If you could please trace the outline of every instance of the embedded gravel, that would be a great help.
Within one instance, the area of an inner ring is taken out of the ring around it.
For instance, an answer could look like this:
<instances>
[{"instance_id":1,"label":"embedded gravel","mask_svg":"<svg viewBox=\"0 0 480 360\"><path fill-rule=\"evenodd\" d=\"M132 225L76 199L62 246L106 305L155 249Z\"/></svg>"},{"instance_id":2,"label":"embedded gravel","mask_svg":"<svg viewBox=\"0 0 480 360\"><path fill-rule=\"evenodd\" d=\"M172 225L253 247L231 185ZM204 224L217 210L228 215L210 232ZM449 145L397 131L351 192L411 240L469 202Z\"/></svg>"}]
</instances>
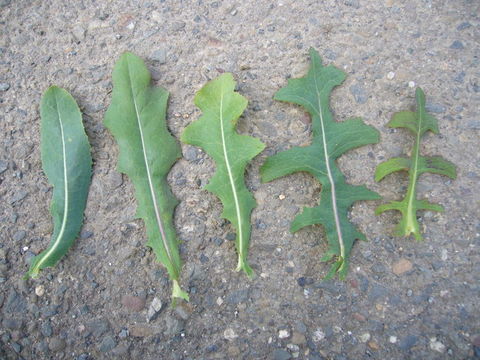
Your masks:
<instances>
[{"instance_id":1,"label":"embedded gravel","mask_svg":"<svg viewBox=\"0 0 480 360\"><path fill-rule=\"evenodd\" d=\"M475 0L394 0L156 1L120 1L0 0L0 359L469 359L480 358L480 320L478 304L480 293L480 163L479 150L480 66L480 3ZM130 50L145 59L156 84L170 91L168 125L176 138L189 123L200 116L192 97L207 81L226 71L234 73L239 92L250 100L238 130L261 139L268 147L247 168L246 180L259 205L253 212L250 262L258 277L251 281L235 270L234 229L219 218L222 208L217 198L202 189L214 171L214 162L199 149L182 145L184 158L175 164L168 179L180 202L174 215L184 262L182 286L189 290L191 302L169 307L170 286L167 275L146 245L144 224L135 218L136 203L131 182L116 171L118 147L101 122L111 97L111 69L121 53ZM332 108L338 122L357 115L381 132L381 143L347 152L338 162L349 183L366 185L391 201L406 190L407 176L394 173L378 184L373 181L374 168L383 160L408 153L413 139L404 131L393 131L385 126L393 112L413 107L415 86L425 89L429 111L439 119L440 135L427 134L422 146L423 154L443 156L457 165L458 178L453 181L438 175L424 174L419 181L419 194L445 206L445 213L420 212L425 242L391 236L398 214L373 215L378 202L356 202L350 217L370 241L355 244L347 281L322 280L329 266L319 261L326 247L323 229L315 225L291 235L288 224L301 208L317 203L321 186L307 174L296 174L262 185L258 169L267 156L292 146L308 144L311 138L309 118L299 107L273 101L272 96L291 77L303 76L309 66L308 48L315 47L326 63L342 68L349 76L332 94ZM52 191L41 168L39 134L39 99L52 83L67 89L79 103L92 149L94 168L83 229L76 244L56 268L44 270L38 280L21 280L32 257L47 246L52 230L49 207Z\"/></svg>"}]
</instances>

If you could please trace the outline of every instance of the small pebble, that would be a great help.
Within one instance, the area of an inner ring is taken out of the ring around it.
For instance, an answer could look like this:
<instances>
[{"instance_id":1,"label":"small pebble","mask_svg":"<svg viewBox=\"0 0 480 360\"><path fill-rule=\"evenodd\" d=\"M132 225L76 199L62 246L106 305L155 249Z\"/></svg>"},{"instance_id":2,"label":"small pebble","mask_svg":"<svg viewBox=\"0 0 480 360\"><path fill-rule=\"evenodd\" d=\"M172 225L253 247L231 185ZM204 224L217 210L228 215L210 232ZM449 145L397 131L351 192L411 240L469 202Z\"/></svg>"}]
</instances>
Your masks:
<instances>
[{"instance_id":1,"label":"small pebble","mask_svg":"<svg viewBox=\"0 0 480 360\"><path fill-rule=\"evenodd\" d=\"M181 319L187 321L191 314L191 309L186 305L182 303L182 304L177 305L175 309L175 312Z\"/></svg>"},{"instance_id":2,"label":"small pebble","mask_svg":"<svg viewBox=\"0 0 480 360\"><path fill-rule=\"evenodd\" d=\"M460 31L464 30L465 29L470 28L472 25L468 22L465 22L461 23L461 24L457 26L457 30Z\"/></svg>"},{"instance_id":3,"label":"small pebble","mask_svg":"<svg viewBox=\"0 0 480 360\"><path fill-rule=\"evenodd\" d=\"M229 328L228 328L224 331L223 335L225 339L229 341L233 341L234 339L238 337L238 335L236 335L233 329Z\"/></svg>"},{"instance_id":4,"label":"small pebble","mask_svg":"<svg viewBox=\"0 0 480 360\"><path fill-rule=\"evenodd\" d=\"M427 103L425 107L428 112L437 113L445 113L447 109L445 105L432 103Z\"/></svg>"},{"instance_id":5,"label":"small pebble","mask_svg":"<svg viewBox=\"0 0 480 360\"><path fill-rule=\"evenodd\" d=\"M160 64L164 64L166 63L167 53L165 48L161 48L161 49L156 50L150 55L150 59L159 63Z\"/></svg>"},{"instance_id":6,"label":"small pebble","mask_svg":"<svg viewBox=\"0 0 480 360\"><path fill-rule=\"evenodd\" d=\"M464 48L464 46L462 42L458 40L456 40L450 45L450 49L459 50L465 49Z\"/></svg>"},{"instance_id":7,"label":"small pebble","mask_svg":"<svg viewBox=\"0 0 480 360\"><path fill-rule=\"evenodd\" d=\"M45 289L43 285L37 285L35 289L35 293L38 297L42 297L44 295L45 291Z\"/></svg>"},{"instance_id":8,"label":"small pebble","mask_svg":"<svg viewBox=\"0 0 480 360\"><path fill-rule=\"evenodd\" d=\"M354 319L360 322L362 322L366 321L366 317L363 315L357 312L352 315Z\"/></svg>"},{"instance_id":9,"label":"small pebble","mask_svg":"<svg viewBox=\"0 0 480 360\"><path fill-rule=\"evenodd\" d=\"M81 239L87 239L93 236L94 233L92 231L86 230L82 230L80 234Z\"/></svg>"},{"instance_id":10,"label":"small pebble","mask_svg":"<svg viewBox=\"0 0 480 360\"><path fill-rule=\"evenodd\" d=\"M442 249L441 254L441 259L442 261L446 261L448 258L448 250L446 249Z\"/></svg>"},{"instance_id":11,"label":"small pebble","mask_svg":"<svg viewBox=\"0 0 480 360\"><path fill-rule=\"evenodd\" d=\"M357 83L351 86L350 89L351 94L353 95L357 103L362 104L366 103L368 99L368 97L367 93L365 89L362 85Z\"/></svg>"},{"instance_id":12,"label":"small pebble","mask_svg":"<svg viewBox=\"0 0 480 360\"><path fill-rule=\"evenodd\" d=\"M312 337L312 340L315 342L319 342L324 339L326 335L325 334L321 329L317 329L314 333Z\"/></svg>"},{"instance_id":13,"label":"small pebble","mask_svg":"<svg viewBox=\"0 0 480 360\"><path fill-rule=\"evenodd\" d=\"M412 270L413 266L411 262L408 260L404 258L402 258L394 264L393 263L392 269L393 273L397 275L401 275L411 270Z\"/></svg>"},{"instance_id":14,"label":"small pebble","mask_svg":"<svg viewBox=\"0 0 480 360\"><path fill-rule=\"evenodd\" d=\"M361 335L360 334L359 340L364 343L365 343L370 340L371 336L370 333L365 333Z\"/></svg>"},{"instance_id":15,"label":"small pebble","mask_svg":"<svg viewBox=\"0 0 480 360\"><path fill-rule=\"evenodd\" d=\"M49 320L48 320L40 326L40 330L43 336L48 337L52 336L53 332L53 330L51 324Z\"/></svg>"},{"instance_id":16,"label":"small pebble","mask_svg":"<svg viewBox=\"0 0 480 360\"><path fill-rule=\"evenodd\" d=\"M76 42L80 42L85 39L85 34L86 32L84 28L78 25L72 29L72 34Z\"/></svg>"},{"instance_id":17,"label":"small pebble","mask_svg":"<svg viewBox=\"0 0 480 360\"><path fill-rule=\"evenodd\" d=\"M399 345L400 348L405 351L409 351L412 347L414 347L418 340L418 337L414 335L409 335L402 339L402 340Z\"/></svg>"},{"instance_id":18,"label":"small pebble","mask_svg":"<svg viewBox=\"0 0 480 360\"><path fill-rule=\"evenodd\" d=\"M211 344L213 345L208 345L205 350L206 350L207 353L210 353L218 351L218 346L215 344Z\"/></svg>"},{"instance_id":19,"label":"small pebble","mask_svg":"<svg viewBox=\"0 0 480 360\"><path fill-rule=\"evenodd\" d=\"M122 298L121 302L124 307L131 311L138 312L142 310L144 308L145 304L145 299L143 299L137 296L129 295L124 295Z\"/></svg>"},{"instance_id":20,"label":"small pebble","mask_svg":"<svg viewBox=\"0 0 480 360\"><path fill-rule=\"evenodd\" d=\"M207 256L202 253L200 256L200 261L203 265L204 264L208 263L209 259Z\"/></svg>"},{"instance_id":21,"label":"small pebble","mask_svg":"<svg viewBox=\"0 0 480 360\"><path fill-rule=\"evenodd\" d=\"M8 162L4 160L0 160L0 174L4 172L8 169Z\"/></svg>"},{"instance_id":22,"label":"small pebble","mask_svg":"<svg viewBox=\"0 0 480 360\"><path fill-rule=\"evenodd\" d=\"M99 350L104 353L111 351L116 346L116 342L113 336L109 335L109 336L104 337L100 344L99 345Z\"/></svg>"},{"instance_id":23,"label":"small pebble","mask_svg":"<svg viewBox=\"0 0 480 360\"><path fill-rule=\"evenodd\" d=\"M287 351L282 349L276 349L273 354L273 359L276 360L288 360L292 358L291 354Z\"/></svg>"},{"instance_id":24,"label":"small pebble","mask_svg":"<svg viewBox=\"0 0 480 360\"><path fill-rule=\"evenodd\" d=\"M57 352L62 350L65 348L66 344L64 340L60 338L52 338L50 341L49 345L49 349L53 352Z\"/></svg>"},{"instance_id":25,"label":"small pebble","mask_svg":"<svg viewBox=\"0 0 480 360\"><path fill-rule=\"evenodd\" d=\"M377 342L376 342L372 340L367 343L367 344L370 349L376 351L378 351L380 348Z\"/></svg>"},{"instance_id":26,"label":"small pebble","mask_svg":"<svg viewBox=\"0 0 480 360\"><path fill-rule=\"evenodd\" d=\"M160 299L156 297L152 300L147 313L147 323L153 320L160 311L162 308L162 303Z\"/></svg>"},{"instance_id":27,"label":"small pebble","mask_svg":"<svg viewBox=\"0 0 480 360\"><path fill-rule=\"evenodd\" d=\"M26 235L26 232L24 230L20 230L15 232L12 238L15 242L18 242L24 239Z\"/></svg>"},{"instance_id":28,"label":"small pebble","mask_svg":"<svg viewBox=\"0 0 480 360\"><path fill-rule=\"evenodd\" d=\"M305 335L302 334L298 332L293 332L291 341L292 343L297 345L301 345L306 343L306 339Z\"/></svg>"},{"instance_id":29,"label":"small pebble","mask_svg":"<svg viewBox=\"0 0 480 360\"><path fill-rule=\"evenodd\" d=\"M446 350L446 346L441 342L437 340L438 339L434 337L430 339L429 348L440 353L444 353Z\"/></svg>"},{"instance_id":30,"label":"small pebble","mask_svg":"<svg viewBox=\"0 0 480 360\"><path fill-rule=\"evenodd\" d=\"M5 91L9 90L10 86L8 83L0 83L0 91Z\"/></svg>"}]
</instances>

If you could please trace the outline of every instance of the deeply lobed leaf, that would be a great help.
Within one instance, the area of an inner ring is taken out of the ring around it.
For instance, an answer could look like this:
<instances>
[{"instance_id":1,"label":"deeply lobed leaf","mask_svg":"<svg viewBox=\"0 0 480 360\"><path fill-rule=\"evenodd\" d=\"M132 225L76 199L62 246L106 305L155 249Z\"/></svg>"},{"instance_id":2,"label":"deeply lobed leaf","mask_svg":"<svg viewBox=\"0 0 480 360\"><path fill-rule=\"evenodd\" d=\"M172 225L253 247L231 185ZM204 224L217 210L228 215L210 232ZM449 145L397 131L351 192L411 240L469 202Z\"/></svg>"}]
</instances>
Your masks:
<instances>
[{"instance_id":1,"label":"deeply lobed leaf","mask_svg":"<svg viewBox=\"0 0 480 360\"><path fill-rule=\"evenodd\" d=\"M424 173L428 172L447 176L453 179L456 179L456 172L455 165L448 161L440 157L426 157L420 156L420 145L421 137L428 131L438 134L438 126L436 118L426 112L425 105L425 95L421 88L416 88L416 97L417 107L416 112L408 111L401 111L394 114L387 126L394 128L398 128L402 127L408 129L415 137L411 158L393 158L378 165L375 175L375 180L379 181L389 174L394 172L404 170L409 172L409 184L405 198L400 201L393 201L387 204L380 205L376 210L376 215L388 210L396 210L402 213L402 218L396 228L396 234L399 236L408 236L413 234L416 240L422 240L422 237L416 215L419 210L427 210L440 212L443 211L443 207L437 204L432 204L425 200L417 200L416 195L416 186L419 176Z\"/></svg>"},{"instance_id":2,"label":"deeply lobed leaf","mask_svg":"<svg viewBox=\"0 0 480 360\"><path fill-rule=\"evenodd\" d=\"M297 104L305 108L310 114L312 118L313 136L311 145L306 147L295 147L268 158L261 168L261 175L264 182L299 171L305 171L316 177L322 183L321 202L317 207L304 209L292 222L291 231L295 232L301 228L309 225L320 224L324 226L328 241L328 249L321 261L336 259L327 276L331 277L337 274L342 278L346 277L350 252L356 239L365 239L364 235L358 231L348 219L348 210L355 201L379 199L379 195L363 186L353 186L346 183L334 160L349 150L360 146L379 142L379 133L374 128L365 124L358 118L348 120L340 123L335 122L329 108L329 98L334 87L339 85L345 80L345 74L340 70L332 66L323 66L321 59L317 52L311 48L310 53L312 63L307 75L301 78L288 80L288 85L277 92L274 99Z\"/></svg>"},{"instance_id":3,"label":"deeply lobed leaf","mask_svg":"<svg viewBox=\"0 0 480 360\"><path fill-rule=\"evenodd\" d=\"M45 93L42 98L40 107L41 119L41 151L42 165L49 181L53 186L53 195L50 209L54 223L54 230L49 246L33 259L26 277L36 277L41 269L54 266L67 252L72 245L80 230L83 220L83 215L86 204L91 177L91 171L92 161L90 153L90 146L82 122L82 117L77 104L71 95L67 91L53 85Z\"/></svg>"},{"instance_id":4,"label":"deeply lobed leaf","mask_svg":"<svg viewBox=\"0 0 480 360\"><path fill-rule=\"evenodd\" d=\"M118 170L130 178L135 188L138 205L137 214L145 222L148 241L147 245L152 248L158 259L166 268L173 283L172 290L172 297L188 300L188 295L179 286L181 263L178 248L179 244L173 224L173 214L178 201L172 193L167 181L167 176L172 166L181 155L180 146L167 129L166 115L168 92L162 88L155 88L150 85L151 79L150 73L141 59L135 55L127 52L120 57L113 69L113 91L111 104L106 113L104 122L115 138L119 146Z\"/></svg>"},{"instance_id":5,"label":"deeply lobed leaf","mask_svg":"<svg viewBox=\"0 0 480 360\"><path fill-rule=\"evenodd\" d=\"M243 270L249 277L253 276L253 271L248 264L247 260L251 228L250 219L251 213L256 204L252 195L245 186L244 176L246 165L264 149L264 144L252 137L238 134L236 130L237 122L247 105L247 100L234 90L236 84L231 73L225 73L205 85L195 96L195 105L201 109L203 114L200 119L187 126L182 135L181 140L186 143L203 148L207 154L213 158L217 168L206 189L219 197L223 205L222 217L230 221L237 232L235 244L238 256L237 271Z\"/></svg>"}]
</instances>

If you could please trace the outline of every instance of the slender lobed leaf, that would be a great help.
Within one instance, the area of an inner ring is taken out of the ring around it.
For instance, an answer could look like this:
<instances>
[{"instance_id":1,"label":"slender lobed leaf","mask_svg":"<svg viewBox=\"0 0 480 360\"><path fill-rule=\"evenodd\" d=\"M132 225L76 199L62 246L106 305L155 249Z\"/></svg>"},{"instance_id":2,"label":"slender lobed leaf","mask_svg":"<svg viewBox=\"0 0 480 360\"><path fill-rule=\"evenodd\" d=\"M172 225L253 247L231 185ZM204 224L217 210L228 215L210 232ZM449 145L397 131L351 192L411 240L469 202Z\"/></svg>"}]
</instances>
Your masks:
<instances>
[{"instance_id":1,"label":"slender lobed leaf","mask_svg":"<svg viewBox=\"0 0 480 360\"><path fill-rule=\"evenodd\" d=\"M234 91L236 84L231 73L225 73L205 85L195 96L195 103L203 112L202 117L188 126L184 131L181 138L183 142L203 148L215 161L217 168L206 189L219 197L224 207L222 217L230 221L237 231L236 242L236 248L238 255L238 262L237 271L243 270L249 277L253 276L253 271L247 263L247 259L251 228L250 219L251 213L256 204L252 195L245 186L244 178L245 168L250 161L264 149L264 144L252 137L236 134L236 128L237 122L247 105L247 100L242 96Z\"/></svg>"},{"instance_id":2,"label":"slender lobed leaf","mask_svg":"<svg viewBox=\"0 0 480 360\"><path fill-rule=\"evenodd\" d=\"M428 131L438 134L438 126L436 118L426 112L425 105L425 95L421 88L417 88L416 91L417 112L407 111L401 111L394 114L391 120L387 125L392 128L407 128L415 137L411 158L394 158L382 163L378 165L375 175L375 180L379 181L387 175L397 171L406 170L409 174L409 184L405 198L401 201L393 201L387 204L380 205L376 210L376 215L388 210L396 210L401 212L402 216L400 223L397 225L396 232L398 236L408 236L413 234L416 240L422 240L422 237L416 215L419 210L443 211L443 207L437 204L432 204L425 200L417 200L416 195L416 187L419 175L428 172L447 176L453 179L456 179L456 172L455 165L448 161L440 157L424 157L420 155L420 142L423 135Z\"/></svg>"},{"instance_id":3,"label":"slender lobed leaf","mask_svg":"<svg viewBox=\"0 0 480 360\"><path fill-rule=\"evenodd\" d=\"M322 183L321 202L319 206L312 208L304 208L303 212L295 217L290 230L294 232L308 225L321 224L325 227L328 243L328 249L321 261L328 261L337 258L326 277L333 277L337 272L341 279L345 278L348 268L349 255L355 239L365 239L364 235L358 231L348 219L348 210L355 201L379 199L379 195L363 186L353 186L346 183L334 160L347 151L363 145L377 143L379 139L379 132L358 118L352 119L339 123L334 121L329 108L329 98L333 88L344 81L345 75L342 71L332 66L322 66L321 58L315 50L311 48L310 53L312 64L306 77L288 80L288 85L276 92L275 99L300 105L308 111L312 118L313 133L312 144L306 147L295 147L268 158L261 168L261 175L264 182L299 171L305 171L316 177Z\"/></svg>"},{"instance_id":4,"label":"slender lobed leaf","mask_svg":"<svg viewBox=\"0 0 480 360\"><path fill-rule=\"evenodd\" d=\"M179 287L181 264L178 247L179 243L173 224L173 213L178 202L172 193L167 181L167 176L172 166L181 155L180 146L168 131L166 119L168 92L162 88L155 88L150 85L151 79L150 74L143 61L135 55L127 52L123 54L114 66L112 102L106 113L104 122L115 138L119 146L118 170L128 176L134 185L138 202L137 215L144 220L148 239L147 245L153 249L158 259L166 268L173 283L172 297L188 300L188 294Z\"/></svg>"},{"instance_id":5,"label":"slender lobed leaf","mask_svg":"<svg viewBox=\"0 0 480 360\"><path fill-rule=\"evenodd\" d=\"M92 162L88 140L82 122L82 117L77 104L71 95L67 91L55 86L51 86L42 97L40 108L41 120L41 158L44 171L53 187L53 195L50 209L54 223L54 231L49 246L33 259L29 270L25 276L35 278L41 269L54 266L67 252L72 245L80 230L83 220L83 215L86 204L91 177L91 170Z\"/></svg>"}]
</instances>

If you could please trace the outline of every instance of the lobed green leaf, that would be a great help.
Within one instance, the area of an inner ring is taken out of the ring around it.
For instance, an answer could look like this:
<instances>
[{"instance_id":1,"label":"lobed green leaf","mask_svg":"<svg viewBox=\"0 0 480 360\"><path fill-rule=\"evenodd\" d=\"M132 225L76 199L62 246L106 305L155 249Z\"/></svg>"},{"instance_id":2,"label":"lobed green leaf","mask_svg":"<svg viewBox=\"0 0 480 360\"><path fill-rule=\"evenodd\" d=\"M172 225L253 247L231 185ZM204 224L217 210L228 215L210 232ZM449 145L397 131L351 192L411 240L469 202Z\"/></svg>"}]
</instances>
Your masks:
<instances>
[{"instance_id":1,"label":"lobed green leaf","mask_svg":"<svg viewBox=\"0 0 480 360\"><path fill-rule=\"evenodd\" d=\"M252 195L245 186L244 175L247 164L264 149L264 144L252 137L238 134L236 130L237 122L247 105L247 100L235 91L235 82L231 73L225 73L205 85L195 96L195 105L201 109L203 114L200 119L187 126L182 135L181 140L186 143L203 148L207 154L213 158L216 164L217 168L206 189L219 197L223 205L222 217L230 221L237 232L235 244L238 256L237 271L243 270L249 277L253 277L253 271L248 264L247 259L251 228L250 219L251 213L256 204Z\"/></svg>"},{"instance_id":2,"label":"lobed green leaf","mask_svg":"<svg viewBox=\"0 0 480 360\"><path fill-rule=\"evenodd\" d=\"M413 234L416 240L422 240L422 236L416 215L419 210L427 210L440 212L443 211L443 207L437 204L430 203L425 200L417 200L416 195L416 187L419 176L424 173L428 172L447 176L453 179L456 179L456 172L455 165L448 161L440 157L426 157L420 156L420 142L423 135L428 131L438 134L438 126L436 118L426 112L425 105L425 95L421 88L416 88L416 97L417 107L416 112L406 111L396 112L387 126L394 128L402 127L410 130L415 137L415 141L410 159L402 158L394 158L382 163L377 167L374 180L379 181L387 175L396 171L405 170L409 172L409 184L405 198L400 201L393 201L387 204L380 205L374 213L379 214L389 210L395 210L401 212L402 218L396 228L396 234L400 236L408 236Z\"/></svg>"},{"instance_id":3,"label":"lobed green leaf","mask_svg":"<svg viewBox=\"0 0 480 360\"><path fill-rule=\"evenodd\" d=\"M322 183L321 202L319 206L312 208L304 208L303 212L296 216L291 225L291 231L294 232L306 226L320 224L324 226L328 242L328 249L321 261L335 260L326 277L331 277L337 274L343 279L347 273L350 252L356 239L366 239L348 219L348 210L355 201L379 199L379 195L363 186L353 186L346 183L334 160L349 150L360 146L379 142L379 132L372 127L367 125L359 118L351 119L341 123L335 122L329 108L330 95L334 87L339 85L345 80L345 74L340 70L332 66L323 66L317 51L310 49L311 66L306 76L298 79L290 79L287 86L279 90L275 95L276 100L297 104L305 108L311 115L313 132L312 145L305 147L295 147L268 158L261 168L262 181L266 182L285 175L300 171L309 172Z\"/></svg>"}]
</instances>

